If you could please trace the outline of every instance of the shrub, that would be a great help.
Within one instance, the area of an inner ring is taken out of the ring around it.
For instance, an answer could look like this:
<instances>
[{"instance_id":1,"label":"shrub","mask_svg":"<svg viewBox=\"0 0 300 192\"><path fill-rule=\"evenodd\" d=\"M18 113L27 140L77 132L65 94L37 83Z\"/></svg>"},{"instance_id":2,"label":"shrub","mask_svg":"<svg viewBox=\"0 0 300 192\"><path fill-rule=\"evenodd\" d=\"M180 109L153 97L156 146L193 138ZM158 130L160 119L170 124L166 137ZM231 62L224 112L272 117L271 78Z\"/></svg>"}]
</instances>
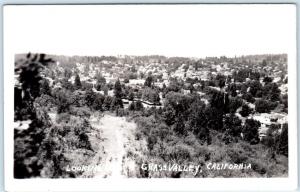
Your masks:
<instances>
[{"instance_id":1,"label":"shrub","mask_svg":"<svg viewBox=\"0 0 300 192\"><path fill-rule=\"evenodd\" d=\"M248 158L243 149L236 146L232 147L234 148L230 148L226 150L227 153L230 158L230 160L234 163L238 164L242 163L246 163L248 159Z\"/></svg>"},{"instance_id":2,"label":"shrub","mask_svg":"<svg viewBox=\"0 0 300 192\"><path fill-rule=\"evenodd\" d=\"M239 137L242 130L241 121L238 117L233 114L228 115L230 116L225 116L224 123L224 128L229 135L235 137Z\"/></svg>"},{"instance_id":3,"label":"shrub","mask_svg":"<svg viewBox=\"0 0 300 192\"><path fill-rule=\"evenodd\" d=\"M133 111L142 111L144 108L142 102L138 100L139 101L135 101L131 102L129 106L128 105L128 110Z\"/></svg>"},{"instance_id":4,"label":"shrub","mask_svg":"<svg viewBox=\"0 0 300 192\"><path fill-rule=\"evenodd\" d=\"M70 120L70 114L68 113L59 113L61 114L57 114L56 119L56 123L60 124L61 123L68 123Z\"/></svg>"},{"instance_id":5,"label":"shrub","mask_svg":"<svg viewBox=\"0 0 300 192\"><path fill-rule=\"evenodd\" d=\"M157 143L157 137L154 135L150 134L147 138L147 144L148 148L150 151L153 150L154 145Z\"/></svg>"},{"instance_id":6,"label":"shrub","mask_svg":"<svg viewBox=\"0 0 300 192\"><path fill-rule=\"evenodd\" d=\"M172 133L169 127L166 125L162 123L161 125L160 123L157 127L157 135L161 140L165 139L168 135L172 134Z\"/></svg>"},{"instance_id":7,"label":"shrub","mask_svg":"<svg viewBox=\"0 0 300 192\"><path fill-rule=\"evenodd\" d=\"M288 157L288 124L284 123L286 124L283 124L282 127L281 134L276 138L277 144L277 152Z\"/></svg>"},{"instance_id":8,"label":"shrub","mask_svg":"<svg viewBox=\"0 0 300 192\"><path fill-rule=\"evenodd\" d=\"M238 108L242 106L243 102L243 100L239 98L233 97L229 99L229 103L227 107L228 107L228 112L233 113L235 113Z\"/></svg>"},{"instance_id":9,"label":"shrub","mask_svg":"<svg viewBox=\"0 0 300 192\"><path fill-rule=\"evenodd\" d=\"M247 104L243 104L242 107L241 111L238 113L240 113L242 117L247 117L252 111L252 110Z\"/></svg>"},{"instance_id":10,"label":"shrub","mask_svg":"<svg viewBox=\"0 0 300 192\"><path fill-rule=\"evenodd\" d=\"M195 153L193 148L187 145L180 142L174 145L175 146L169 145L166 149L166 155L169 161L170 160L175 160L175 162L190 161L192 157Z\"/></svg>"},{"instance_id":11,"label":"shrub","mask_svg":"<svg viewBox=\"0 0 300 192\"><path fill-rule=\"evenodd\" d=\"M253 119L246 119L245 124L243 127L242 131L244 140L248 141L251 144L255 144L259 142L258 128L260 127L260 122Z\"/></svg>"},{"instance_id":12,"label":"shrub","mask_svg":"<svg viewBox=\"0 0 300 192\"><path fill-rule=\"evenodd\" d=\"M256 172L262 175L266 174L268 170L267 169L267 165L259 159L254 160L253 158L250 162L251 164L252 169Z\"/></svg>"},{"instance_id":13,"label":"shrub","mask_svg":"<svg viewBox=\"0 0 300 192\"><path fill-rule=\"evenodd\" d=\"M179 136L186 135L187 132L185 127L184 120L182 116L178 116L180 117L177 117L174 126L173 124L173 129L175 133L179 135Z\"/></svg>"},{"instance_id":14,"label":"shrub","mask_svg":"<svg viewBox=\"0 0 300 192\"><path fill-rule=\"evenodd\" d=\"M255 104L255 110L260 113L268 113L272 110L276 108L277 104L276 102L272 102L262 99L260 99L256 101Z\"/></svg>"},{"instance_id":15,"label":"shrub","mask_svg":"<svg viewBox=\"0 0 300 192\"><path fill-rule=\"evenodd\" d=\"M253 103L255 102L255 100L252 95L253 94L246 92L248 93L243 94L242 98L248 102Z\"/></svg>"},{"instance_id":16,"label":"shrub","mask_svg":"<svg viewBox=\"0 0 300 192\"><path fill-rule=\"evenodd\" d=\"M55 106L55 102L54 98L48 95L44 94L40 95L42 96L36 98L34 102L34 104L39 106L42 107L46 107L48 109L53 108Z\"/></svg>"},{"instance_id":17,"label":"shrub","mask_svg":"<svg viewBox=\"0 0 300 192\"><path fill-rule=\"evenodd\" d=\"M91 114L91 112L89 108L87 107L72 107L70 111L70 114L76 116L78 116L82 118L89 118Z\"/></svg>"}]
</instances>

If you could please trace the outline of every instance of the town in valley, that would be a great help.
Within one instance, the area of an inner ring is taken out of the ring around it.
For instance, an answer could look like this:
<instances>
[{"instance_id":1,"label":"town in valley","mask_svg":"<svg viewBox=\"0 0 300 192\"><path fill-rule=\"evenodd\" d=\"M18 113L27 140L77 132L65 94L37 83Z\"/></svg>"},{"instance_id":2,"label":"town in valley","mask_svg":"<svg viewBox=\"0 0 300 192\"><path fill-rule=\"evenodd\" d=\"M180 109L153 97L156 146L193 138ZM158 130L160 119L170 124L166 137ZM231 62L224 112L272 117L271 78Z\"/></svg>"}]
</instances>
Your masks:
<instances>
[{"instance_id":1,"label":"town in valley","mask_svg":"<svg viewBox=\"0 0 300 192\"><path fill-rule=\"evenodd\" d=\"M72 56L28 53L15 55L15 116L14 129L15 133L14 174L16 178L41 177L46 178L98 177L105 178L113 177L131 178L226 177L288 177L288 54L263 54L228 57L224 56L199 58L193 57L169 57L158 55L137 56L129 55L105 56ZM141 167L156 164L175 164L182 165L195 164L203 167L195 175L193 171L161 171L157 172ZM251 164L250 169L239 169L209 170L204 167L208 162L226 164ZM76 172L66 171L66 167L78 166L97 166L97 172L89 172L87 168Z\"/></svg>"}]
</instances>

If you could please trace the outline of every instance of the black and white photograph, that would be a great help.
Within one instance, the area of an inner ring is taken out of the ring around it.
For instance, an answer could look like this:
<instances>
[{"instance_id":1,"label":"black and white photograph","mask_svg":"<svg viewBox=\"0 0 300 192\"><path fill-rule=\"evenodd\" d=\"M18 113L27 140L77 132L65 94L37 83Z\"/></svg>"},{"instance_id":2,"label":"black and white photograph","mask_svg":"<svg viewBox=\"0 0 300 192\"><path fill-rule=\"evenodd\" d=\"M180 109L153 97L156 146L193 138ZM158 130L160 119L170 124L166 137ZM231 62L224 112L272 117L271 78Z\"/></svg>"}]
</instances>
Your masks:
<instances>
[{"instance_id":1,"label":"black and white photograph","mask_svg":"<svg viewBox=\"0 0 300 192\"><path fill-rule=\"evenodd\" d=\"M119 180L132 178L141 180L166 179L176 182L188 179L252 178L261 179L288 179L295 176L297 143L296 104L296 14L294 5L194 5L71 5L6 6L4 25L9 33L5 33L8 43L3 46L7 56L5 80L5 91L9 90L5 97L7 113L5 132L11 146L6 150L9 160L8 170L12 180L24 181L39 179L72 179L75 183L77 179Z\"/></svg>"}]
</instances>

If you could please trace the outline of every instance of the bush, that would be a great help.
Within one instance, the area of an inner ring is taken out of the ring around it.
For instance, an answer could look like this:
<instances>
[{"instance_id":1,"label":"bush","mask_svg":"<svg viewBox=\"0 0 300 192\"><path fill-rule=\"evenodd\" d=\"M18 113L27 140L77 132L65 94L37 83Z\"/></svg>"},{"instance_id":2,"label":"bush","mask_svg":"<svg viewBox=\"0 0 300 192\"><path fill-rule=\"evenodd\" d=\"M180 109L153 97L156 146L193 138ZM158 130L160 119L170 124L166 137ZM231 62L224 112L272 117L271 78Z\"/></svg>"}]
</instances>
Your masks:
<instances>
[{"instance_id":1,"label":"bush","mask_svg":"<svg viewBox=\"0 0 300 192\"><path fill-rule=\"evenodd\" d=\"M238 164L242 163L246 163L248 159L248 158L243 149L234 147L235 148L230 148L226 150L228 155L229 156L231 161L234 163Z\"/></svg>"},{"instance_id":2,"label":"bush","mask_svg":"<svg viewBox=\"0 0 300 192\"><path fill-rule=\"evenodd\" d=\"M72 97L72 93L69 90L65 89L60 89L62 90L58 90L58 92L53 93L57 107L57 113L64 113L69 112L70 108L71 105L73 101Z\"/></svg>"},{"instance_id":3,"label":"bush","mask_svg":"<svg viewBox=\"0 0 300 192\"><path fill-rule=\"evenodd\" d=\"M277 151L278 153L286 156L287 158L288 156L288 123L287 125L286 123L282 125L282 129L280 135L276 138L277 144Z\"/></svg>"},{"instance_id":4,"label":"bush","mask_svg":"<svg viewBox=\"0 0 300 192\"><path fill-rule=\"evenodd\" d=\"M180 136L186 135L187 131L185 127L184 120L182 116L178 116L180 117L177 117L174 126L173 124L173 128L174 132Z\"/></svg>"},{"instance_id":5,"label":"bush","mask_svg":"<svg viewBox=\"0 0 300 192\"><path fill-rule=\"evenodd\" d=\"M154 135L150 134L147 138L147 144L148 148L150 151L153 150L154 145L156 144L158 140L156 136L157 135Z\"/></svg>"},{"instance_id":6,"label":"bush","mask_svg":"<svg viewBox=\"0 0 300 192\"><path fill-rule=\"evenodd\" d=\"M35 105L38 105L42 107L46 107L48 109L53 108L55 106L55 102L54 98L48 95L44 94L40 95L42 96L36 98L34 102Z\"/></svg>"},{"instance_id":7,"label":"bush","mask_svg":"<svg viewBox=\"0 0 300 192\"><path fill-rule=\"evenodd\" d=\"M116 115L120 117L127 116L129 114L127 110L125 110L122 108L117 108L116 111Z\"/></svg>"},{"instance_id":8,"label":"bush","mask_svg":"<svg viewBox=\"0 0 300 192\"><path fill-rule=\"evenodd\" d=\"M244 140L248 141L251 144L257 144L259 142L259 138L258 129L260 126L260 122L253 119L246 119L245 124L242 131Z\"/></svg>"},{"instance_id":9,"label":"bush","mask_svg":"<svg viewBox=\"0 0 300 192\"><path fill-rule=\"evenodd\" d=\"M235 113L238 108L242 106L243 102L243 100L239 98L233 97L229 99L228 110L228 112L233 113Z\"/></svg>"},{"instance_id":10,"label":"bush","mask_svg":"<svg viewBox=\"0 0 300 192\"><path fill-rule=\"evenodd\" d=\"M187 145L180 142L174 145L175 146L170 145L166 148L166 152L165 152L168 160L170 161L175 160L175 162L177 162L190 161L192 157L195 153L195 152L193 148Z\"/></svg>"},{"instance_id":11,"label":"bush","mask_svg":"<svg viewBox=\"0 0 300 192\"><path fill-rule=\"evenodd\" d=\"M166 125L162 123L163 124L159 124L157 127L157 136L162 140L164 140L168 135L172 134L172 133L169 127Z\"/></svg>"},{"instance_id":12,"label":"bush","mask_svg":"<svg viewBox=\"0 0 300 192\"><path fill-rule=\"evenodd\" d=\"M260 113L268 113L272 110L276 108L277 104L276 102L272 102L262 99L260 99L256 101L255 104L255 110Z\"/></svg>"},{"instance_id":13,"label":"bush","mask_svg":"<svg viewBox=\"0 0 300 192\"><path fill-rule=\"evenodd\" d=\"M263 162L260 161L262 160L253 160L253 159L250 161L252 169L256 172L262 175L266 174L267 172L267 165Z\"/></svg>"},{"instance_id":14,"label":"bush","mask_svg":"<svg viewBox=\"0 0 300 192\"><path fill-rule=\"evenodd\" d=\"M105 99L103 95L97 94L96 93L95 98L93 102L92 107L93 109L99 111L97 110L103 111L103 104Z\"/></svg>"},{"instance_id":15,"label":"bush","mask_svg":"<svg viewBox=\"0 0 300 192\"><path fill-rule=\"evenodd\" d=\"M242 98L248 102L253 103L255 102L255 100L252 95L253 94L246 92L248 93L243 94Z\"/></svg>"},{"instance_id":16,"label":"bush","mask_svg":"<svg viewBox=\"0 0 300 192\"><path fill-rule=\"evenodd\" d=\"M57 114L56 119L56 123L60 124L61 123L68 123L70 120L70 114L68 113L60 113L62 114Z\"/></svg>"},{"instance_id":17,"label":"bush","mask_svg":"<svg viewBox=\"0 0 300 192\"><path fill-rule=\"evenodd\" d=\"M128 105L128 110L133 111L142 111L144 108L142 102L138 100L139 101L135 101L131 102L129 106Z\"/></svg>"},{"instance_id":18,"label":"bush","mask_svg":"<svg viewBox=\"0 0 300 192\"><path fill-rule=\"evenodd\" d=\"M281 92L276 83L269 83L264 86L262 92L263 90L263 96L264 98L269 100L273 102L280 101L280 92Z\"/></svg>"},{"instance_id":19,"label":"bush","mask_svg":"<svg viewBox=\"0 0 300 192\"><path fill-rule=\"evenodd\" d=\"M142 98L143 100L148 101L152 103L159 103L160 100L159 93L157 90L147 87L148 88L143 89Z\"/></svg>"},{"instance_id":20,"label":"bush","mask_svg":"<svg viewBox=\"0 0 300 192\"><path fill-rule=\"evenodd\" d=\"M76 116L83 118L89 118L91 114L91 112L89 108L87 107L72 107L70 111L70 114Z\"/></svg>"},{"instance_id":21,"label":"bush","mask_svg":"<svg viewBox=\"0 0 300 192\"><path fill-rule=\"evenodd\" d=\"M241 111L238 113L240 113L242 117L246 117L250 114L252 113L252 109L247 105L249 104L243 104Z\"/></svg>"},{"instance_id":22,"label":"bush","mask_svg":"<svg viewBox=\"0 0 300 192\"><path fill-rule=\"evenodd\" d=\"M240 136L241 130L241 123L242 123L240 119L236 116L234 114L230 114L230 115L225 116L224 123L224 129L228 131L229 131L230 134L235 137L238 136Z\"/></svg>"}]
</instances>

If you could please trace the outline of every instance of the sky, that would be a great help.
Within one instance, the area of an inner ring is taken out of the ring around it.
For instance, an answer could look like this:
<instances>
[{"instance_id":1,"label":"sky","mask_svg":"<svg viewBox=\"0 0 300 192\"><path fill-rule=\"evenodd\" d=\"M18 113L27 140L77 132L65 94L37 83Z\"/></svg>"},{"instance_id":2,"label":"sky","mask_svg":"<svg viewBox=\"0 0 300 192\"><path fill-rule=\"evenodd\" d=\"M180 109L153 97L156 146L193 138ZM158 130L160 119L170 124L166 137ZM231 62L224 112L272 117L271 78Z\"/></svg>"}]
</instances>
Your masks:
<instances>
[{"instance_id":1,"label":"sky","mask_svg":"<svg viewBox=\"0 0 300 192\"><path fill-rule=\"evenodd\" d=\"M50 54L69 55L88 55L92 56L111 55L151 55L155 54L169 56L201 57L212 56L235 56L251 54L280 53L286 53L292 48L296 48L296 5L281 5L275 5L96 5L92 5L36 6L4 6L4 39L12 48L15 53L34 52L42 52Z\"/></svg>"}]
</instances>

